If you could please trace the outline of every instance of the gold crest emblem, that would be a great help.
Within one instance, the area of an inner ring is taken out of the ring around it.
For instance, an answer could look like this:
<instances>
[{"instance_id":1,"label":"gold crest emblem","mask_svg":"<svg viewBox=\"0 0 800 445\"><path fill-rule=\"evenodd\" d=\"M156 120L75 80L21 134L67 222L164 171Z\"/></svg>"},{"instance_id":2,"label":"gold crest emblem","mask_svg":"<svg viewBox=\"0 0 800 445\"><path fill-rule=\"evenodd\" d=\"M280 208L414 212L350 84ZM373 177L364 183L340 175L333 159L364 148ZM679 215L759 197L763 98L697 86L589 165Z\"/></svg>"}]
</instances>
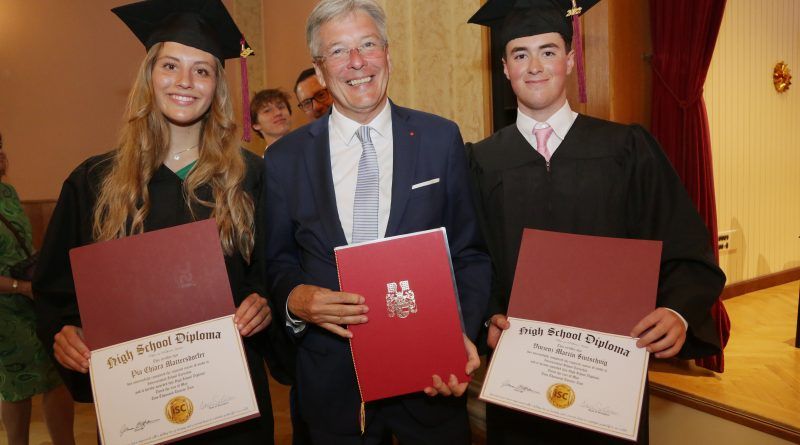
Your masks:
<instances>
[{"instance_id":1,"label":"gold crest emblem","mask_svg":"<svg viewBox=\"0 0 800 445\"><path fill-rule=\"evenodd\" d=\"M166 419L175 424L181 424L187 422L190 418L193 412L193 405L190 399L184 396L178 396L170 399L165 408Z\"/></svg>"},{"instance_id":2,"label":"gold crest emblem","mask_svg":"<svg viewBox=\"0 0 800 445\"><path fill-rule=\"evenodd\" d=\"M409 314L417 313L417 308L414 291L410 288L408 280L399 282L401 290L397 290L397 283L392 282L387 284L386 304L389 317L407 318Z\"/></svg>"},{"instance_id":3,"label":"gold crest emblem","mask_svg":"<svg viewBox=\"0 0 800 445\"><path fill-rule=\"evenodd\" d=\"M575 394L571 387L564 383L559 383L549 386L547 393L547 397L550 404L559 409L563 409L567 408L573 404L575 400Z\"/></svg>"}]
</instances>

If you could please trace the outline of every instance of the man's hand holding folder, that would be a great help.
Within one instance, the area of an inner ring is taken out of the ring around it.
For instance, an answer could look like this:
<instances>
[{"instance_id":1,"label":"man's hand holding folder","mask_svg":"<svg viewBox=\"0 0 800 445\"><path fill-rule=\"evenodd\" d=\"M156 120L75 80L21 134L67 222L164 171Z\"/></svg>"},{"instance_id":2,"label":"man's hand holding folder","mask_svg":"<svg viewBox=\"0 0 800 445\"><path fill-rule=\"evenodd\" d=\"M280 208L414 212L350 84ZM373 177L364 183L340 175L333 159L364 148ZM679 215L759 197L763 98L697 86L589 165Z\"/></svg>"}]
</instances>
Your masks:
<instances>
[{"instance_id":1,"label":"man's hand holding folder","mask_svg":"<svg viewBox=\"0 0 800 445\"><path fill-rule=\"evenodd\" d=\"M298 285L289 295L288 308L292 315L297 317L306 322L314 323L327 330L342 337L349 339L353 337L352 331L341 326L367 323L369 319L367 315L369 309L363 296L347 292L339 292L312 285ZM433 374L431 380L431 385L421 390L427 395L433 397L438 395L460 397L468 388L469 381L460 382L456 375L450 374L445 382L440 375ZM469 358L464 372L470 376L480 365L480 360L475 345L464 335L465 349Z\"/></svg>"}]
</instances>

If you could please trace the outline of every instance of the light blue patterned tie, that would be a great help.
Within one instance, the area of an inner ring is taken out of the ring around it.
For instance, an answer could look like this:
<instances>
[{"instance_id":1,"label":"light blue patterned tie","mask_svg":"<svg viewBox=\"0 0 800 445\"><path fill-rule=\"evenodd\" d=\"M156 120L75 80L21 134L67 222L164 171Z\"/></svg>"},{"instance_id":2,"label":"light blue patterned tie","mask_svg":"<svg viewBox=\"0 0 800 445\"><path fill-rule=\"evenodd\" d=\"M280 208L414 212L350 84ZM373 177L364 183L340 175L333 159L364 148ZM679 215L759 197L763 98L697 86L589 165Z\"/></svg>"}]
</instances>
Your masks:
<instances>
[{"instance_id":1,"label":"light blue patterned tie","mask_svg":"<svg viewBox=\"0 0 800 445\"><path fill-rule=\"evenodd\" d=\"M362 126L357 130L356 134L362 145L362 152L359 163L353 210L353 222L352 243L356 243L378 239L379 180L379 173L376 150L370 136L371 126Z\"/></svg>"}]
</instances>

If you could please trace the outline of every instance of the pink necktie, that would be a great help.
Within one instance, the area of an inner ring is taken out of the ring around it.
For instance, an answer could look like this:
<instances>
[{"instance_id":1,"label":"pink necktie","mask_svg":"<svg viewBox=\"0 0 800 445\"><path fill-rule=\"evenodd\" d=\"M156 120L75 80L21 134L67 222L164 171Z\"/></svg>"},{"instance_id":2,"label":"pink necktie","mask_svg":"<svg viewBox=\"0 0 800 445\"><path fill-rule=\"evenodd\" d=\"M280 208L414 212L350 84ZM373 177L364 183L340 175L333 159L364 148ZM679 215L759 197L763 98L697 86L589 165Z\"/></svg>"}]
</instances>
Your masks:
<instances>
[{"instance_id":1,"label":"pink necktie","mask_svg":"<svg viewBox=\"0 0 800 445\"><path fill-rule=\"evenodd\" d=\"M537 151L544 157L547 162L550 162L551 154L547 146L547 142L549 138L553 131L553 128L548 126L549 127L534 129L534 135L536 139L537 147Z\"/></svg>"}]
</instances>

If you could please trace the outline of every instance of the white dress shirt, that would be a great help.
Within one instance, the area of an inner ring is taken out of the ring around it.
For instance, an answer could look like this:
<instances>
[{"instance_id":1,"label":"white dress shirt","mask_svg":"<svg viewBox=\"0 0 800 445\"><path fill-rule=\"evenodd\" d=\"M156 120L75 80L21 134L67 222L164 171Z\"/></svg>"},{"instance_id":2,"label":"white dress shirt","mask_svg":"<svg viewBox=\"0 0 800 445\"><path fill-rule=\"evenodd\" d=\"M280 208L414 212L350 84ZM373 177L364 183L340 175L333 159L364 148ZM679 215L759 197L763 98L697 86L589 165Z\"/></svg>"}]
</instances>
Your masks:
<instances>
[{"instance_id":1,"label":"white dress shirt","mask_svg":"<svg viewBox=\"0 0 800 445\"><path fill-rule=\"evenodd\" d=\"M362 153L362 145L355 132L363 125L339 113L334 103L329 121L329 139L332 175L339 219L348 244L352 243L354 201L357 181L359 160ZM382 111L366 125L373 129L369 132L376 151L379 170L379 191L378 236L383 239L387 228L391 204L391 197L393 166L393 141L390 103L388 101Z\"/></svg>"},{"instance_id":2,"label":"white dress shirt","mask_svg":"<svg viewBox=\"0 0 800 445\"><path fill-rule=\"evenodd\" d=\"M538 149L533 130L549 126L553 128L553 132L547 142L550 155L554 155L556 150L563 140L579 114L571 110L568 101L565 101L564 105L544 122L539 122L528 116L518 109L516 125L518 129L523 136L534 149Z\"/></svg>"},{"instance_id":3,"label":"white dress shirt","mask_svg":"<svg viewBox=\"0 0 800 445\"><path fill-rule=\"evenodd\" d=\"M348 244L352 242L353 214L359 162L362 152L362 145L355 132L363 125L348 118L339 112L334 103L329 121L329 143L332 175L339 219ZM379 171L379 195L378 230L379 239L385 237L390 211L393 168L393 143L391 109L388 100L382 111L366 125L372 128L370 134L377 156ZM305 329L306 323L291 316L288 307L287 299L286 314L287 318L286 323L296 334Z\"/></svg>"}]
</instances>

